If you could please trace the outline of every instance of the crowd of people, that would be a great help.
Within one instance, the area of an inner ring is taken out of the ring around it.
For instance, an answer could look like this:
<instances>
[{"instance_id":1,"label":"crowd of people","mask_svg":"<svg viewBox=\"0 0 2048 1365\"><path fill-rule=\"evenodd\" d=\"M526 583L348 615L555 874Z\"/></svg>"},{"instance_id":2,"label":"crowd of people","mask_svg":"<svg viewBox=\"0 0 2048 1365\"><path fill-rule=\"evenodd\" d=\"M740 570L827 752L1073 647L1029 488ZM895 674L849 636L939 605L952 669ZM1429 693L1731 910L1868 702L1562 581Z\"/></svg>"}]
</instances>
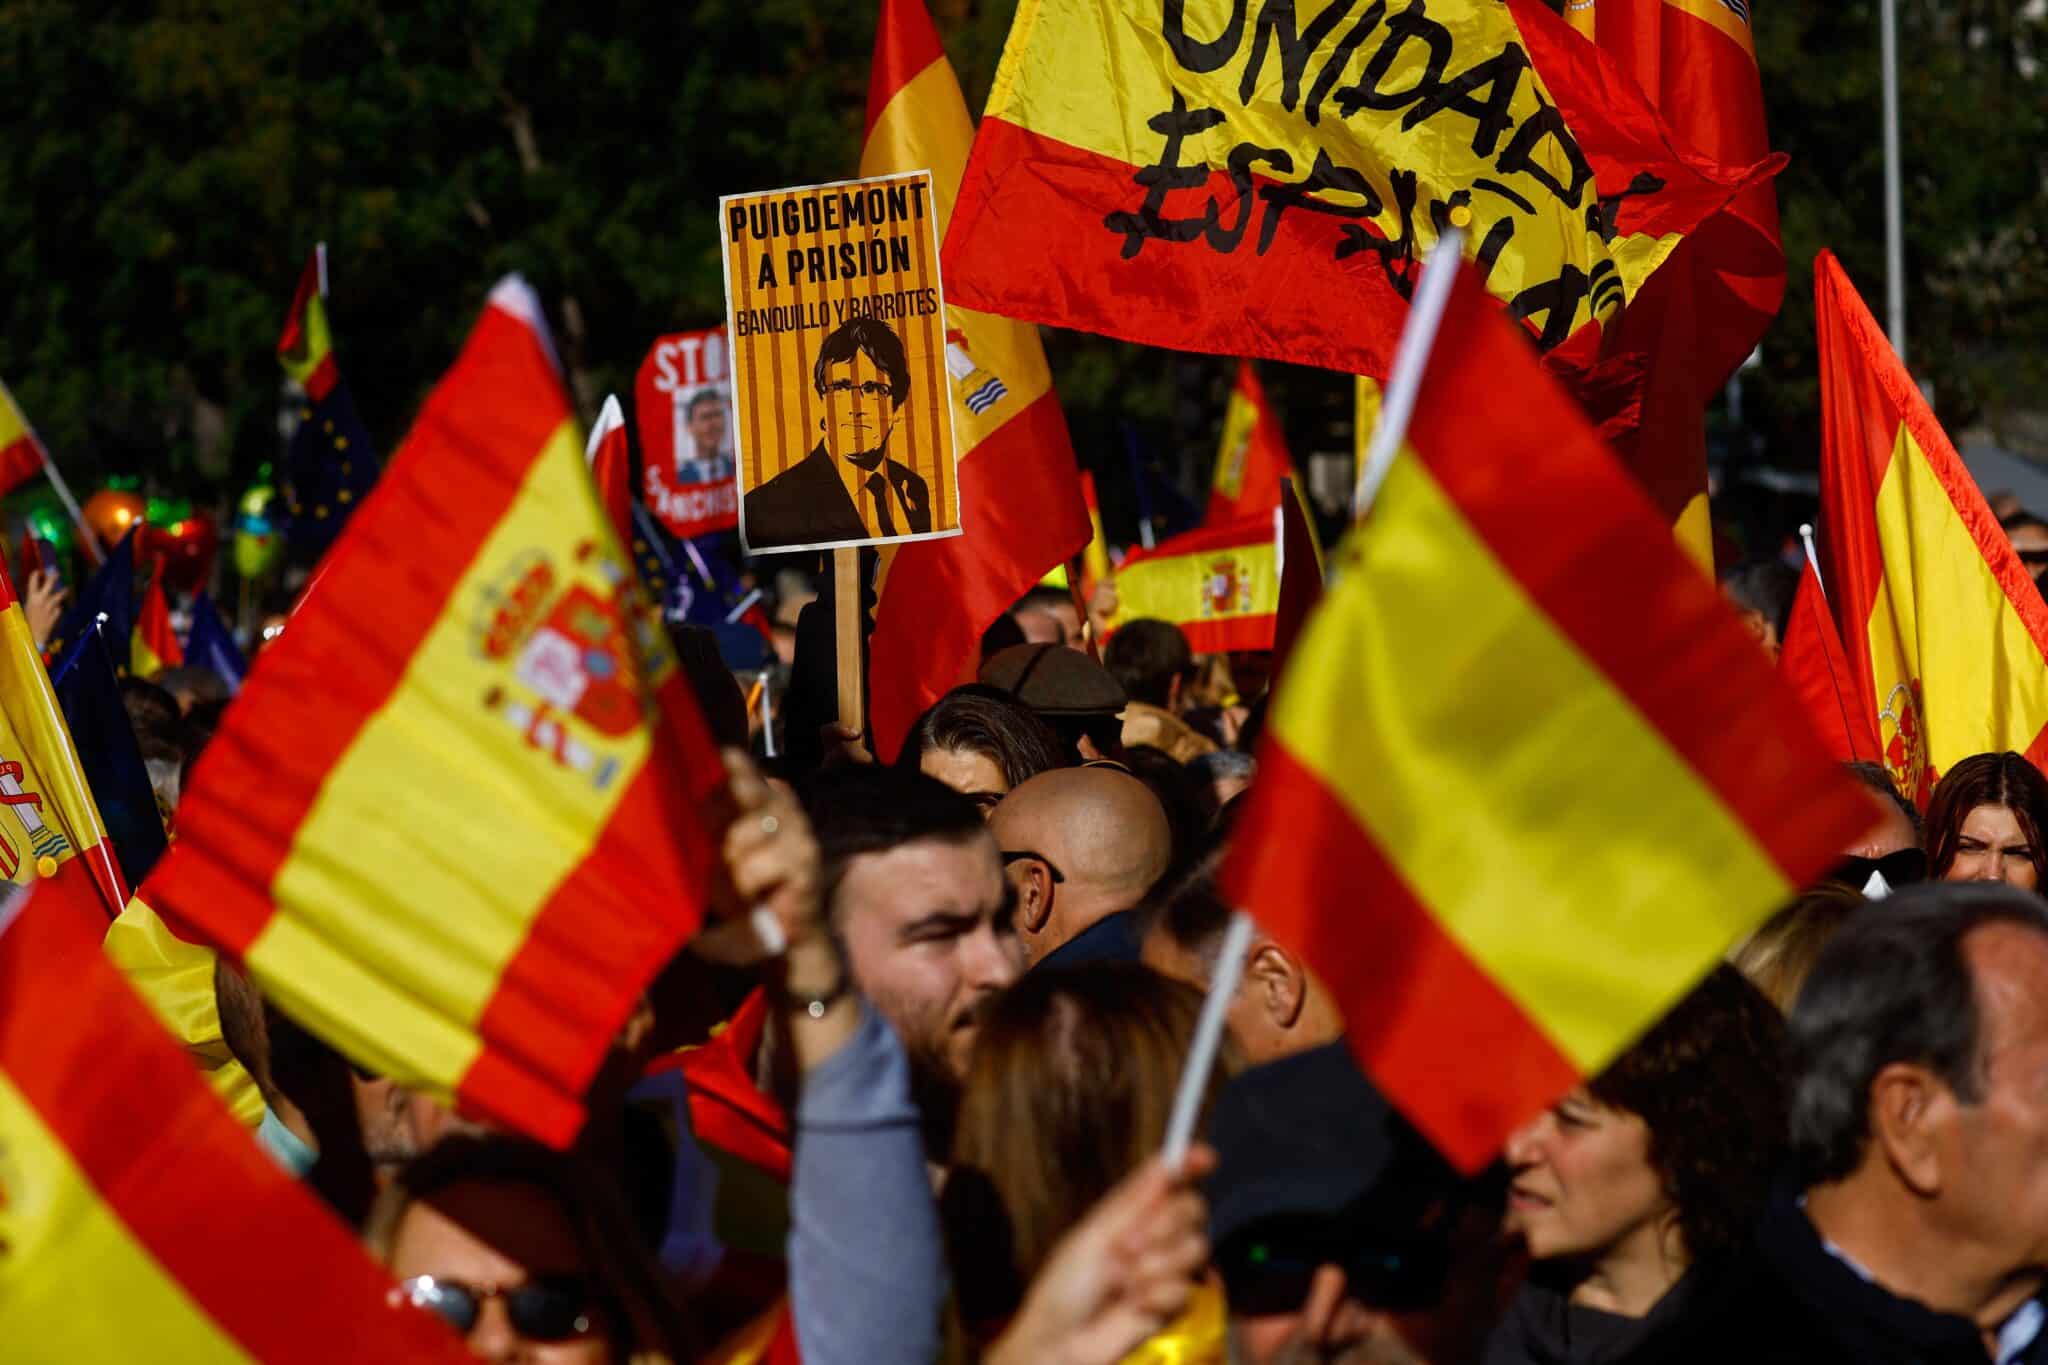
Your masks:
<instances>
[{"instance_id":1,"label":"crowd of people","mask_svg":"<svg viewBox=\"0 0 2048 1365\"><path fill-rule=\"evenodd\" d=\"M1096 626L1066 593L1034 593L988 633L978 674L919 718L894 762L879 763L811 684L829 594L782 622L786 704L769 720L695 627L675 627L679 655L726 758L733 798L712 925L660 973L599 1071L578 1145L556 1154L358 1069L277 1009L228 961L215 971L222 1037L262 1092L261 1140L354 1226L399 1284L394 1311L432 1311L490 1361L917 1362L1544 1365L1629 1361L2048 1362L2048 901L2048 780L2019 754L1979 754L1943 774L1923 819L1879 766L1854 768L1872 790L1871 829L1826 880L1763 925L1614 1064L1515 1131L1492 1171L1463 1178L1384 1100L1351 1057L1337 1000L1290 946L1254 930L1190 1157L1173 1166L1161 1155L1169 1114L1232 913L1217 880L1256 769L1267 659L1195 656L1174 624L1137 620L1090 649ZM181 782L225 700L201 669L125 686L159 800L174 822ZM787 946L771 956L743 911L769 909Z\"/></svg>"}]
</instances>

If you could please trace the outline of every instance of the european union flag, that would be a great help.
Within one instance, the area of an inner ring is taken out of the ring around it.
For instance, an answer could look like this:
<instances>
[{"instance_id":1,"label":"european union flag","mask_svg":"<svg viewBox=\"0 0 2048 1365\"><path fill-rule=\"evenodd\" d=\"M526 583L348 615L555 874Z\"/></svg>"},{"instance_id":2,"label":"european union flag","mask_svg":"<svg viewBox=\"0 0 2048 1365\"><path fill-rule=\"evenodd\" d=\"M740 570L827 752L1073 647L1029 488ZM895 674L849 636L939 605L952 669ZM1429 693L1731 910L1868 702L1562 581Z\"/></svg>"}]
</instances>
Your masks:
<instances>
[{"instance_id":1,"label":"european union flag","mask_svg":"<svg viewBox=\"0 0 2048 1365\"><path fill-rule=\"evenodd\" d=\"M108 639L121 641L124 661L136 620L134 548L139 526L127 531L110 555L79 592L73 604L59 622L47 645L50 657L60 656L90 633L94 624L103 614Z\"/></svg>"},{"instance_id":2,"label":"european union flag","mask_svg":"<svg viewBox=\"0 0 2048 1365\"><path fill-rule=\"evenodd\" d=\"M191 604L191 623L185 648L186 666L204 667L219 675L227 684L231 694L238 693L247 668L246 660L209 594L201 591Z\"/></svg>"},{"instance_id":3,"label":"european union flag","mask_svg":"<svg viewBox=\"0 0 2048 1365\"><path fill-rule=\"evenodd\" d=\"M375 484L381 465L336 365L324 303L326 278L324 244L316 248L302 275L277 350L286 373L303 387L306 397L288 450L280 490L289 554L294 561L310 567L336 539L348 516Z\"/></svg>"},{"instance_id":4,"label":"european union flag","mask_svg":"<svg viewBox=\"0 0 2048 1365\"><path fill-rule=\"evenodd\" d=\"M127 640L129 635L89 628L66 651L51 674L54 689L80 759L83 774L97 804L128 886L138 888L167 847L165 831L141 751L123 702L110 639Z\"/></svg>"}]
</instances>

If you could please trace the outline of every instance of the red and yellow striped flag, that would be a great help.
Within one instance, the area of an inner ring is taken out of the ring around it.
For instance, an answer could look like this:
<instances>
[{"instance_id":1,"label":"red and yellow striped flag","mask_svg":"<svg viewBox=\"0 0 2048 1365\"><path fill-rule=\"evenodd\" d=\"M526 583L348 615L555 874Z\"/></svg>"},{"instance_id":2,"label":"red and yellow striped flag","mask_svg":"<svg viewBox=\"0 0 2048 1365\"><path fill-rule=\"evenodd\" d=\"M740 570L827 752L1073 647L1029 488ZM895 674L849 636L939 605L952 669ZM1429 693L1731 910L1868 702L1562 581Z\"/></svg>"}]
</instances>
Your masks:
<instances>
[{"instance_id":1,"label":"red and yellow striped flag","mask_svg":"<svg viewBox=\"0 0 2048 1365\"><path fill-rule=\"evenodd\" d=\"M1180 626L1196 652L1263 650L1273 648L1282 569L1279 545L1279 511L1277 507L1269 514L1225 526L1201 528L1172 537L1150 550L1132 550L1115 575L1119 609L1107 624L1105 639L1129 621L1144 618L1164 620Z\"/></svg>"},{"instance_id":2,"label":"red and yellow striped flag","mask_svg":"<svg viewBox=\"0 0 2048 1365\"><path fill-rule=\"evenodd\" d=\"M1822 563L1829 598L1862 702L1897 789L1923 807L1940 775L1961 758L1984 751L2018 750L2037 764L2048 763L2048 609L1949 439L1832 253L1823 250L1814 265L1823 422L1821 459Z\"/></svg>"},{"instance_id":3,"label":"red and yellow striped flag","mask_svg":"<svg viewBox=\"0 0 2048 1365\"><path fill-rule=\"evenodd\" d=\"M697 924L713 850L703 811L724 777L669 646L598 500L536 298L516 276L499 285L457 364L437 388L376 491L349 523L290 628L264 652L195 773L179 810L179 837L147 888L148 901L242 957L262 991L357 1062L399 1081L456 1095L470 1110L559 1146L581 1122L580 1095L643 985Z\"/></svg>"},{"instance_id":4,"label":"red and yellow striped flag","mask_svg":"<svg viewBox=\"0 0 2048 1365\"><path fill-rule=\"evenodd\" d=\"M1268 514L1281 505L1281 481L1295 473L1279 420L1269 402L1253 364L1241 359L1227 406L1204 524L1218 525Z\"/></svg>"},{"instance_id":5,"label":"red and yellow striped flag","mask_svg":"<svg viewBox=\"0 0 2048 1365\"><path fill-rule=\"evenodd\" d=\"M10 1360L64 1362L130 1360L304 1363L380 1361L458 1362L466 1358L458 1341L432 1315L390 1301L393 1284L313 1195L268 1157L212 1096L98 951L96 905L66 905L63 887L52 887L0 916L0 1334Z\"/></svg>"},{"instance_id":6,"label":"red and yellow striped flag","mask_svg":"<svg viewBox=\"0 0 2048 1365\"><path fill-rule=\"evenodd\" d=\"M1230 895L1298 949L1335 991L1361 1064L1447 1156L1469 1171L1491 1159L1512 1127L1600 1068L1675 1001L1722 953L1877 820L1871 800L1834 768L1765 659L1565 394L1462 270L1427 363L1408 436L1368 518L1348 536L1335 586L1311 620L1272 705L1253 798L1224 876Z\"/></svg>"},{"instance_id":7,"label":"red and yellow striped flag","mask_svg":"<svg viewBox=\"0 0 2048 1365\"><path fill-rule=\"evenodd\" d=\"M5 383L0 383L0 495L4 495L33 477L43 469L48 457Z\"/></svg>"},{"instance_id":8,"label":"red and yellow striped flag","mask_svg":"<svg viewBox=\"0 0 2048 1365\"><path fill-rule=\"evenodd\" d=\"M0 879L22 888L40 879L84 879L95 891L102 909L102 922L113 919L126 903L129 892L29 625L4 569L0 569L0 809Z\"/></svg>"},{"instance_id":9,"label":"red and yellow striped flag","mask_svg":"<svg viewBox=\"0 0 2048 1365\"><path fill-rule=\"evenodd\" d=\"M183 650L176 636L162 582L162 572L160 567L153 574L135 623L131 644L130 670L133 676L149 680L166 669L184 666Z\"/></svg>"},{"instance_id":10,"label":"red and yellow striped flag","mask_svg":"<svg viewBox=\"0 0 2048 1365\"><path fill-rule=\"evenodd\" d=\"M1090 536L1071 442L1036 331L1030 326L948 305L946 357L954 410L962 536L900 545L886 554L870 645L870 722L878 755L891 758L916 718L955 684L977 653L982 632L1047 573L1081 550ZM860 169L862 177L929 168L941 232L949 220L974 135L972 122L923 0L882 0Z\"/></svg>"},{"instance_id":11,"label":"red and yellow striped flag","mask_svg":"<svg viewBox=\"0 0 2048 1365\"><path fill-rule=\"evenodd\" d=\"M1113 571L1104 525L1092 473L1081 470L1080 477L1084 500L1090 525L1090 538L1081 556L1083 572L1081 591L1084 602L1092 596L1095 586L1109 578Z\"/></svg>"}]
</instances>

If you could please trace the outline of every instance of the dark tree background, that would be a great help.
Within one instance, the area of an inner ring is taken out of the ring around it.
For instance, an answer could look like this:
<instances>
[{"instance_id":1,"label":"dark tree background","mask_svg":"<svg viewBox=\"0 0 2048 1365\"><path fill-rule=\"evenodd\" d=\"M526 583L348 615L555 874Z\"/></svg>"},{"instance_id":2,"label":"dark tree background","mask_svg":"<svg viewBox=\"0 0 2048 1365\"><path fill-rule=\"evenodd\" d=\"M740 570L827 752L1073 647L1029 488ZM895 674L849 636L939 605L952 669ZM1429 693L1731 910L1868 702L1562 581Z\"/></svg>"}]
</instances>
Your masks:
<instances>
[{"instance_id":1,"label":"dark tree background","mask_svg":"<svg viewBox=\"0 0 2048 1365\"><path fill-rule=\"evenodd\" d=\"M142 474L154 490L221 504L277 454L278 369L271 351L298 271L315 239L329 242L337 348L367 422L388 449L451 358L497 275L522 270L545 298L586 418L607 389L624 389L653 335L723 315L714 208L719 193L845 177L856 165L875 16L858 0L690 0L677 6L537 0L172 0L85 5L0 0L0 78L13 116L0 148L0 372L84 493L109 474ZM2048 341L2048 75L2048 6L2038 0L1902 3L1912 357L1953 430L1981 421L2023 443ZM1775 142L1794 158L1779 187L1792 274L1785 310L1747 382L1742 458L1810 468L1817 425L1810 294L1813 251L1832 244L1873 302L1884 292L1875 0L1786 0L1755 6ZM1114 532L1130 533L1129 448L1196 482L1207 469L1231 364L1052 333L1047 344L1083 460L1101 469ZM1274 365L1266 371L1297 455L1349 443L1349 382L1323 372ZM983 101L1015 0L937 0L934 11L973 108Z\"/></svg>"}]
</instances>

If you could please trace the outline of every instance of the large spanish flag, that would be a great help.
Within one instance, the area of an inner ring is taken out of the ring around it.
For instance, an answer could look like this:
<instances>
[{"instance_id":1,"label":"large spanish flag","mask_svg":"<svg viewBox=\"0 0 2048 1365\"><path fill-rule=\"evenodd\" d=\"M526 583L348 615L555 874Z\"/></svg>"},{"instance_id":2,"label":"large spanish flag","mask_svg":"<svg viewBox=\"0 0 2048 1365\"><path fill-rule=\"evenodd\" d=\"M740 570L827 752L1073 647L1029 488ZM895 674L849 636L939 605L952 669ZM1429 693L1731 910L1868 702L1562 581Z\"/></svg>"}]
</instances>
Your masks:
<instances>
[{"instance_id":1,"label":"large spanish flag","mask_svg":"<svg viewBox=\"0 0 2048 1365\"><path fill-rule=\"evenodd\" d=\"M1258 783L1224 876L1230 895L1303 953L1341 1001L1352 1046L1374 1079L1461 1168L1483 1166L1512 1127L1603 1066L1748 931L1877 819L1870 798L1836 770L1761 654L1573 404L1461 270L1427 364L1407 439L1368 517L1348 535L1335 585L1311 620L1272 705Z\"/></svg>"},{"instance_id":2,"label":"large spanish flag","mask_svg":"<svg viewBox=\"0 0 2048 1365\"><path fill-rule=\"evenodd\" d=\"M1106 637L1133 619L1153 618L1179 625L1196 652L1263 650L1273 648L1283 572L1280 510L1277 506L1265 515L1222 526L1200 528L1165 540L1151 550L1132 550L1114 576L1119 606L1107 624Z\"/></svg>"},{"instance_id":3,"label":"large spanish flag","mask_svg":"<svg viewBox=\"0 0 2048 1365\"><path fill-rule=\"evenodd\" d=\"M1238 0L1107 6L1088 0L1021 0L991 92L943 256L948 298L979 308L1159 346L1289 361L1384 377L1423 256L1450 223L1469 225L1469 248L1489 291L1549 349L1591 363L1607 325L1682 236L1765 168L1715 166L1669 146L1640 94L1618 89L1633 135L1615 149L1582 142L1545 88L1507 7L1492 0L1442 0L1425 6L1327 4L1312 17Z\"/></svg>"},{"instance_id":4,"label":"large spanish flag","mask_svg":"<svg viewBox=\"0 0 2048 1365\"><path fill-rule=\"evenodd\" d=\"M438 386L376 491L347 527L287 632L263 652L196 770L179 810L179 837L146 889L150 904L242 957L262 991L357 1062L396 1080L455 1095L473 1112L561 1145L581 1124L580 1095L641 988L697 923L713 851L703 811L723 775L665 638L600 504L535 296L516 276L499 285L456 365Z\"/></svg>"},{"instance_id":5,"label":"large spanish flag","mask_svg":"<svg viewBox=\"0 0 2048 1365\"><path fill-rule=\"evenodd\" d=\"M0 496L8 493L40 472L47 461L47 455L5 383L0 383Z\"/></svg>"},{"instance_id":6,"label":"large spanish flag","mask_svg":"<svg viewBox=\"0 0 2048 1365\"><path fill-rule=\"evenodd\" d=\"M83 879L98 897L103 924L120 913L129 893L49 677L20 604L4 569L0 569L0 809L0 879L24 887L40 879Z\"/></svg>"},{"instance_id":7,"label":"large spanish flag","mask_svg":"<svg viewBox=\"0 0 2048 1365\"><path fill-rule=\"evenodd\" d=\"M466 1358L459 1342L431 1314L391 1302L392 1283L317 1199L264 1153L197 1079L152 1017L99 955L93 905L62 905L63 889L52 887L0 916L0 1337L12 1362L178 1361L183 1362L459 1362Z\"/></svg>"},{"instance_id":8,"label":"large spanish flag","mask_svg":"<svg viewBox=\"0 0 2048 1365\"><path fill-rule=\"evenodd\" d=\"M976 658L982 632L1029 588L1088 544L1091 530L1071 443L1035 328L949 304L946 352L954 412L963 534L954 538L899 545L886 557L869 648L871 730L878 754L890 759L917 717L956 683ZM923 0L882 0L860 170L863 177L928 167L942 231L951 216L974 127Z\"/></svg>"},{"instance_id":9,"label":"large spanish flag","mask_svg":"<svg viewBox=\"0 0 2048 1365\"><path fill-rule=\"evenodd\" d=\"M1832 253L1823 251L1814 264L1823 425L1821 459L1821 561L1829 597L1860 695L1897 789L1923 807L1940 775L1961 758L1984 751L2018 750L2037 764L2048 763L2048 609L1949 439Z\"/></svg>"},{"instance_id":10,"label":"large spanish flag","mask_svg":"<svg viewBox=\"0 0 2048 1365\"><path fill-rule=\"evenodd\" d=\"M1282 427L1252 363L1241 359L1227 406L1204 522L1212 526L1264 515L1281 505L1281 482L1294 473Z\"/></svg>"}]
</instances>

